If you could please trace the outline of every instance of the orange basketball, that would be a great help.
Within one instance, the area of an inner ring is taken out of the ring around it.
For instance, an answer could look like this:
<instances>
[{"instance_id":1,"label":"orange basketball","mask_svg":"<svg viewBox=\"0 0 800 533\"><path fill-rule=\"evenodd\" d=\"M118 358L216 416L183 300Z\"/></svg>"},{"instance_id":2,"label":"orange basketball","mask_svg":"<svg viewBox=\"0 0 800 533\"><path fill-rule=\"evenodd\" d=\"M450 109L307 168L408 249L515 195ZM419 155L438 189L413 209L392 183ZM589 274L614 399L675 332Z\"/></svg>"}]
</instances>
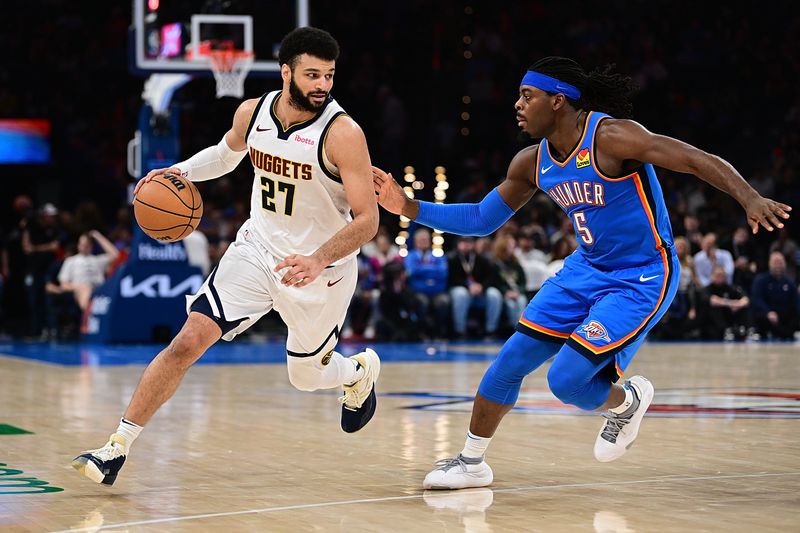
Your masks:
<instances>
[{"instance_id":1,"label":"orange basketball","mask_svg":"<svg viewBox=\"0 0 800 533\"><path fill-rule=\"evenodd\" d=\"M164 242L171 242L178 241L188 236L198 225L203 213L203 205L201 196L193 183L179 176L163 174L156 176L141 187L134 200L134 213L138 224L145 233L154 239Z\"/></svg>"}]
</instances>

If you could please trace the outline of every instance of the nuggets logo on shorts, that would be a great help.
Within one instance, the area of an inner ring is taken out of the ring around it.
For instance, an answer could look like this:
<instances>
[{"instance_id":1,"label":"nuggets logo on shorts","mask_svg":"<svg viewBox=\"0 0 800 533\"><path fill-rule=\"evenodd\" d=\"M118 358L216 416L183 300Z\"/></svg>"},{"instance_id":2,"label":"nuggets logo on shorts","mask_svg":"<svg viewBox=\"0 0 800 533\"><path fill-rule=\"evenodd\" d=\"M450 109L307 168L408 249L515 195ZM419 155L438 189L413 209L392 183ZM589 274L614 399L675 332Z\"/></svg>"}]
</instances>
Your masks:
<instances>
[{"instance_id":1,"label":"nuggets logo on shorts","mask_svg":"<svg viewBox=\"0 0 800 533\"><path fill-rule=\"evenodd\" d=\"M576 168L582 168L590 165L590 153L588 148L584 147L578 153L576 157Z\"/></svg>"},{"instance_id":2,"label":"nuggets logo on shorts","mask_svg":"<svg viewBox=\"0 0 800 533\"><path fill-rule=\"evenodd\" d=\"M601 339L610 342L610 338L605 327L598 321L593 320L583 326L578 330L583 333L587 340L594 340Z\"/></svg>"}]
</instances>

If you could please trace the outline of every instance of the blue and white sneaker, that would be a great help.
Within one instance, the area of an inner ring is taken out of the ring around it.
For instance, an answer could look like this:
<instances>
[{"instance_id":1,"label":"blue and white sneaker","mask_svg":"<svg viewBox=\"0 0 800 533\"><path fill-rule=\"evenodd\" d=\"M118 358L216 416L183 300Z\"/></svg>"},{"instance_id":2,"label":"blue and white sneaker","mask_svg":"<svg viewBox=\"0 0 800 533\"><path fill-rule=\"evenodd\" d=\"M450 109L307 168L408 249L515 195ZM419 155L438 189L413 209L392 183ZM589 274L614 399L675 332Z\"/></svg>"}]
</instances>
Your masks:
<instances>
[{"instance_id":1,"label":"blue and white sneaker","mask_svg":"<svg viewBox=\"0 0 800 533\"><path fill-rule=\"evenodd\" d=\"M351 356L364 370L364 374L362 378L350 385L343 386L344 395L338 399L342 402L341 426L344 431L350 433L356 432L366 425L374 415L377 403L375 391L375 385L380 372L380 360L376 352L368 348L364 352Z\"/></svg>"},{"instance_id":2,"label":"blue and white sneaker","mask_svg":"<svg viewBox=\"0 0 800 533\"><path fill-rule=\"evenodd\" d=\"M122 467L126 459L126 442L124 437L116 433L111 435L108 443L100 449L86 451L72 461L71 466L83 475L95 482L113 486L119 471Z\"/></svg>"}]
</instances>

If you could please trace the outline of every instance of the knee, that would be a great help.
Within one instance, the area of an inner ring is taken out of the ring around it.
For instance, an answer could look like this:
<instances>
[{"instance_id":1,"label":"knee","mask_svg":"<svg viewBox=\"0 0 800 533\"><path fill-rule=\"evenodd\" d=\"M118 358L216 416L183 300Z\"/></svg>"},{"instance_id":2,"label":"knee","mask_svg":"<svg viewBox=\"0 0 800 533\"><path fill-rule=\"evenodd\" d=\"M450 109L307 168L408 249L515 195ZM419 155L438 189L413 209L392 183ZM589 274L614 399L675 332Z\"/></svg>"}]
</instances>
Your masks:
<instances>
[{"instance_id":1,"label":"knee","mask_svg":"<svg viewBox=\"0 0 800 533\"><path fill-rule=\"evenodd\" d=\"M462 303L469 300L470 296L467 288L462 286L455 286L450 289L450 295L453 303Z\"/></svg>"},{"instance_id":2,"label":"knee","mask_svg":"<svg viewBox=\"0 0 800 533\"><path fill-rule=\"evenodd\" d=\"M289 356L287 364L288 374L290 382L296 389L309 392L319 389L319 384L321 371L313 365L313 361Z\"/></svg>"},{"instance_id":3,"label":"knee","mask_svg":"<svg viewBox=\"0 0 800 533\"><path fill-rule=\"evenodd\" d=\"M547 375L548 385L555 397L564 403L569 404L573 403L576 393L581 385L569 374L563 371L559 371L558 366L554 364L550 368Z\"/></svg>"},{"instance_id":4,"label":"knee","mask_svg":"<svg viewBox=\"0 0 800 533\"><path fill-rule=\"evenodd\" d=\"M166 351L166 355L169 360L178 365L184 367L189 367L203 354L204 350L200 334L185 331L181 331L171 342Z\"/></svg>"},{"instance_id":5,"label":"knee","mask_svg":"<svg viewBox=\"0 0 800 533\"><path fill-rule=\"evenodd\" d=\"M503 301L503 296L499 289L495 287L488 287L486 290L486 296L487 300L492 302L499 303Z\"/></svg>"}]
</instances>

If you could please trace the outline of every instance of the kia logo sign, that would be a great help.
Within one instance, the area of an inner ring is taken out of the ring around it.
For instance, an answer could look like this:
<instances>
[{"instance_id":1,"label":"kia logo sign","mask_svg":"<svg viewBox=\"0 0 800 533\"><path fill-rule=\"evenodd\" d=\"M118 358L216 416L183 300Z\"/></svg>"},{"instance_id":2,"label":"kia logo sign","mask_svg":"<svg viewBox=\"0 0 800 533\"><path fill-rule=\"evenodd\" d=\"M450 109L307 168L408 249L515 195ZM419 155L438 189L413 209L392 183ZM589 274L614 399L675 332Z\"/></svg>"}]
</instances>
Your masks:
<instances>
[{"instance_id":1,"label":"kia logo sign","mask_svg":"<svg viewBox=\"0 0 800 533\"><path fill-rule=\"evenodd\" d=\"M200 275L193 275L173 285L169 276L165 274L155 274L135 284L131 275L122 278L120 285L120 293L123 298L133 298L141 296L148 298L172 298L190 293L197 293L203 282L203 277Z\"/></svg>"}]
</instances>

